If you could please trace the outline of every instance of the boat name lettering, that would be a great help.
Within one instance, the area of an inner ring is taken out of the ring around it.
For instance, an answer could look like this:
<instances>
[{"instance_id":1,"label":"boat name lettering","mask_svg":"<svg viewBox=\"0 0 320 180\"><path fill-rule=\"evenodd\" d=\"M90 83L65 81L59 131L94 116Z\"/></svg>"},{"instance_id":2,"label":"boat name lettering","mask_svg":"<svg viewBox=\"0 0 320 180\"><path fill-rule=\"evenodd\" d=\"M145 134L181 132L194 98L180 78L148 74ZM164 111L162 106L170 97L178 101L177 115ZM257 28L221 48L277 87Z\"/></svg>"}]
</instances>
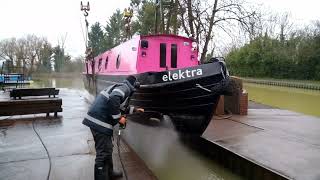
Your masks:
<instances>
[{"instance_id":1,"label":"boat name lettering","mask_svg":"<svg viewBox=\"0 0 320 180\"><path fill-rule=\"evenodd\" d=\"M165 82L170 81L179 80L192 77L196 76L200 76L203 75L202 69L198 69L188 70L188 69L184 71L183 70L179 70L178 72L173 73L170 71L166 74L162 76L162 80Z\"/></svg>"}]
</instances>

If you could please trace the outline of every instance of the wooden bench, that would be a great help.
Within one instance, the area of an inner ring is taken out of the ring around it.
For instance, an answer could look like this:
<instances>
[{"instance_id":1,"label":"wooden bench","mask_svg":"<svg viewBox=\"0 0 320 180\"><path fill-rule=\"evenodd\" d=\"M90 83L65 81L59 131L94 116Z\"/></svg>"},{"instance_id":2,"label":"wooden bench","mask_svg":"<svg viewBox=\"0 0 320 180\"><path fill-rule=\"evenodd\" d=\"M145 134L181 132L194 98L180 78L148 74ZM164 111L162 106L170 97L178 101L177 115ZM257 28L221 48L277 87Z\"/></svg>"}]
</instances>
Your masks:
<instances>
[{"instance_id":1,"label":"wooden bench","mask_svg":"<svg viewBox=\"0 0 320 180\"><path fill-rule=\"evenodd\" d=\"M27 88L29 89L14 89L10 91L10 97L16 99L18 97L20 99L22 98L20 97L33 96L49 96L49 99L52 95L54 97L59 94L59 89L51 88L33 88L35 89L29 88L31 89Z\"/></svg>"},{"instance_id":2,"label":"wooden bench","mask_svg":"<svg viewBox=\"0 0 320 180\"><path fill-rule=\"evenodd\" d=\"M35 114L46 113L49 117L50 113L54 113L54 116L57 117L57 113L62 111L62 99L60 98L44 98L42 99L34 99L18 100L0 101L0 116L24 115L29 114Z\"/></svg>"}]
</instances>

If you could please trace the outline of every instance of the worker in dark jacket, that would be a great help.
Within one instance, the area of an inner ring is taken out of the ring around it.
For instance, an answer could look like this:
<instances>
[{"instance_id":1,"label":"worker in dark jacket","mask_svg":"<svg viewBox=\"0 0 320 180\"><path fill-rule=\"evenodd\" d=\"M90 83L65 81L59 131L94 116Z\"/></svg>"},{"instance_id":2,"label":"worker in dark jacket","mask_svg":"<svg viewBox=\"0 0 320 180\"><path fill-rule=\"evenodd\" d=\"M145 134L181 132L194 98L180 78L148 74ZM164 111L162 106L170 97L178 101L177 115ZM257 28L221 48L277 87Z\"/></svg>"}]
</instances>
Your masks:
<instances>
[{"instance_id":1,"label":"worker in dark jacket","mask_svg":"<svg viewBox=\"0 0 320 180\"><path fill-rule=\"evenodd\" d=\"M143 109L135 109L133 106L127 107L128 100L133 93L137 87L137 82L135 76L128 76L124 82L119 84L113 85L102 91L98 94L96 98L83 121L83 124L90 127L92 133L94 138L95 143L96 155L94 171L94 176L95 180L107 180L118 177L122 177L122 172L116 172L113 168L112 154L113 146L112 142L113 130L113 126L119 123L122 125L125 125L126 121L125 117L120 113L126 114L130 114L136 112L143 112Z\"/></svg>"}]
</instances>

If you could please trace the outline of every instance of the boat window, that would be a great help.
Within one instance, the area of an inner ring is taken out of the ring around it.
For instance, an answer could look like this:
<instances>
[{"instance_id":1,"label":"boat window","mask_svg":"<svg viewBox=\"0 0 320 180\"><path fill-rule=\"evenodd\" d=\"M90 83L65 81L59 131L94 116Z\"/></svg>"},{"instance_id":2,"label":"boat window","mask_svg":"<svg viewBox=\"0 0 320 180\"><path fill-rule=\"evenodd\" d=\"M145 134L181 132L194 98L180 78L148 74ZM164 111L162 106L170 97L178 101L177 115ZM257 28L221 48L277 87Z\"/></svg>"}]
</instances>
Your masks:
<instances>
[{"instance_id":1,"label":"boat window","mask_svg":"<svg viewBox=\"0 0 320 180\"><path fill-rule=\"evenodd\" d=\"M98 64L98 69L100 72L102 63L102 58L100 58Z\"/></svg>"},{"instance_id":2,"label":"boat window","mask_svg":"<svg viewBox=\"0 0 320 180\"><path fill-rule=\"evenodd\" d=\"M91 67L92 71L91 69L93 75L95 72L95 63L94 59L91 63Z\"/></svg>"},{"instance_id":3,"label":"boat window","mask_svg":"<svg viewBox=\"0 0 320 180\"><path fill-rule=\"evenodd\" d=\"M148 48L148 41L146 40L141 40L141 48Z\"/></svg>"},{"instance_id":4,"label":"boat window","mask_svg":"<svg viewBox=\"0 0 320 180\"><path fill-rule=\"evenodd\" d=\"M120 65L120 53L117 57L116 64L116 68L119 69Z\"/></svg>"},{"instance_id":5,"label":"boat window","mask_svg":"<svg viewBox=\"0 0 320 180\"><path fill-rule=\"evenodd\" d=\"M171 47L171 68L177 68L177 44L172 44Z\"/></svg>"},{"instance_id":6,"label":"boat window","mask_svg":"<svg viewBox=\"0 0 320 180\"><path fill-rule=\"evenodd\" d=\"M107 69L108 65L108 57L107 55L105 62L105 69Z\"/></svg>"},{"instance_id":7,"label":"boat window","mask_svg":"<svg viewBox=\"0 0 320 180\"><path fill-rule=\"evenodd\" d=\"M86 73L89 74L88 62L84 63L86 64Z\"/></svg>"},{"instance_id":8,"label":"boat window","mask_svg":"<svg viewBox=\"0 0 320 180\"><path fill-rule=\"evenodd\" d=\"M166 68L166 44L164 43L160 43L160 67L165 68Z\"/></svg>"}]
</instances>

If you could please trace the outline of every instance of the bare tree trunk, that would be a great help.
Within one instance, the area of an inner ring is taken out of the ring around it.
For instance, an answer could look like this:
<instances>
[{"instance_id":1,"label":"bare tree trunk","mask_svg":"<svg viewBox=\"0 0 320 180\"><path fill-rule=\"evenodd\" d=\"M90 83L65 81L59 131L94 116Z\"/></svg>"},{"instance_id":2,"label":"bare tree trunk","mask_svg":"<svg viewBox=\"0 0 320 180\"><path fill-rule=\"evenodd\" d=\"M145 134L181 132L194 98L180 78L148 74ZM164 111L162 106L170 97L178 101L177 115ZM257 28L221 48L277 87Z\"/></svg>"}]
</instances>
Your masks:
<instances>
[{"instance_id":1,"label":"bare tree trunk","mask_svg":"<svg viewBox=\"0 0 320 180\"><path fill-rule=\"evenodd\" d=\"M26 66L26 62L24 58L22 61L23 65L22 69L22 73L25 74Z\"/></svg>"},{"instance_id":2,"label":"bare tree trunk","mask_svg":"<svg viewBox=\"0 0 320 180\"><path fill-rule=\"evenodd\" d=\"M173 34L178 34L177 20L177 16L178 12L177 13L178 9L177 7L178 5L178 0L176 0L174 1L173 14Z\"/></svg>"},{"instance_id":3,"label":"bare tree trunk","mask_svg":"<svg viewBox=\"0 0 320 180\"><path fill-rule=\"evenodd\" d=\"M165 30L165 34L169 34L170 32L171 19L172 11L173 7L169 7L169 11L167 15L167 22ZM173 4L173 0L171 0L171 6Z\"/></svg>"},{"instance_id":4,"label":"bare tree trunk","mask_svg":"<svg viewBox=\"0 0 320 180\"><path fill-rule=\"evenodd\" d=\"M191 36L194 37L195 37L195 34L193 25L193 21L194 19L192 11L193 11L192 6L192 0L187 0L187 5L188 21L190 29Z\"/></svg>"},{"instance_id":5,"label":"bare tree trunk","mask_svg":"<svg viewBox=\"0 0 320 180\"><path fill-rule=\"evenodd\" d=\"M159 17L157 16L161 15L159 13L159 7L160 6L156 5L155 18L155 34L158 34L159 33L158 26L159 28L159 23L158 20L159 22Z\"/></svg>"},{"instance_id":6,"label":"bare tree trunk","mask_svg":"<svg viewBox=\"0 0 320 180\"><path fill-rule=\"evenodd\" d=\"M160 13L159 11L160 15L160 18L161 16L160 21L161 21L160 24L160 30L161 34L163 34L165 30L164 17L164 9L163 4L164 3L160 2Z\"/></svg>"},{"instance_id":7,"label":"bare tree trunk","mask_svg":"<svg viewBox=\"0 0 320 180\"><path fill-rule=\"evenodd\" d=\"M14 60L10 61L9 73L14 73L14 62L13 61Z\"/></svg>"},{"instance_id":8,"label":"bare tree trunk","mask_svg":"<svg viewBox=\"0 0 320 180\"><path fill-rule=\"evenodd\" d=\"M205 62L203 61L205 60L208 49L208 45L210 40L211 40L211 36L214 23L215 15L217 11L217 8L218 0L215 0L214 2L214 6L212 12L212 14L210 20L208 32L205 38L205 42L202 53L201 54L201 62Z\"/></svg>"},{"instance_id":9,"label":"bare tree trunk","mask_svg":"<svg viewBox=\"0 0 320 180\"><path fill-rule=\"evenodd\" d=\"M29 70L29 74L30 76L33 72L33 67L34 69L33 65L34 67L35 56L32 56L30 64L31 64L30 71Z\"/></svg>"},{"instance_id":10,"label":"bare tree trunk","mask_svg":"<svg viewBox=\"0 0 320 180\"><path fill-rule=\"evenodd\" d=\"M184 16L185 10L184 8L179 1L180 0L177 0L177 4L179 7L179 11L181 18L181 24L184 30L188 37L189 35L190 37L190 32L189 32L185 23L185 18Z\"/></svg>"}]
</instances>

